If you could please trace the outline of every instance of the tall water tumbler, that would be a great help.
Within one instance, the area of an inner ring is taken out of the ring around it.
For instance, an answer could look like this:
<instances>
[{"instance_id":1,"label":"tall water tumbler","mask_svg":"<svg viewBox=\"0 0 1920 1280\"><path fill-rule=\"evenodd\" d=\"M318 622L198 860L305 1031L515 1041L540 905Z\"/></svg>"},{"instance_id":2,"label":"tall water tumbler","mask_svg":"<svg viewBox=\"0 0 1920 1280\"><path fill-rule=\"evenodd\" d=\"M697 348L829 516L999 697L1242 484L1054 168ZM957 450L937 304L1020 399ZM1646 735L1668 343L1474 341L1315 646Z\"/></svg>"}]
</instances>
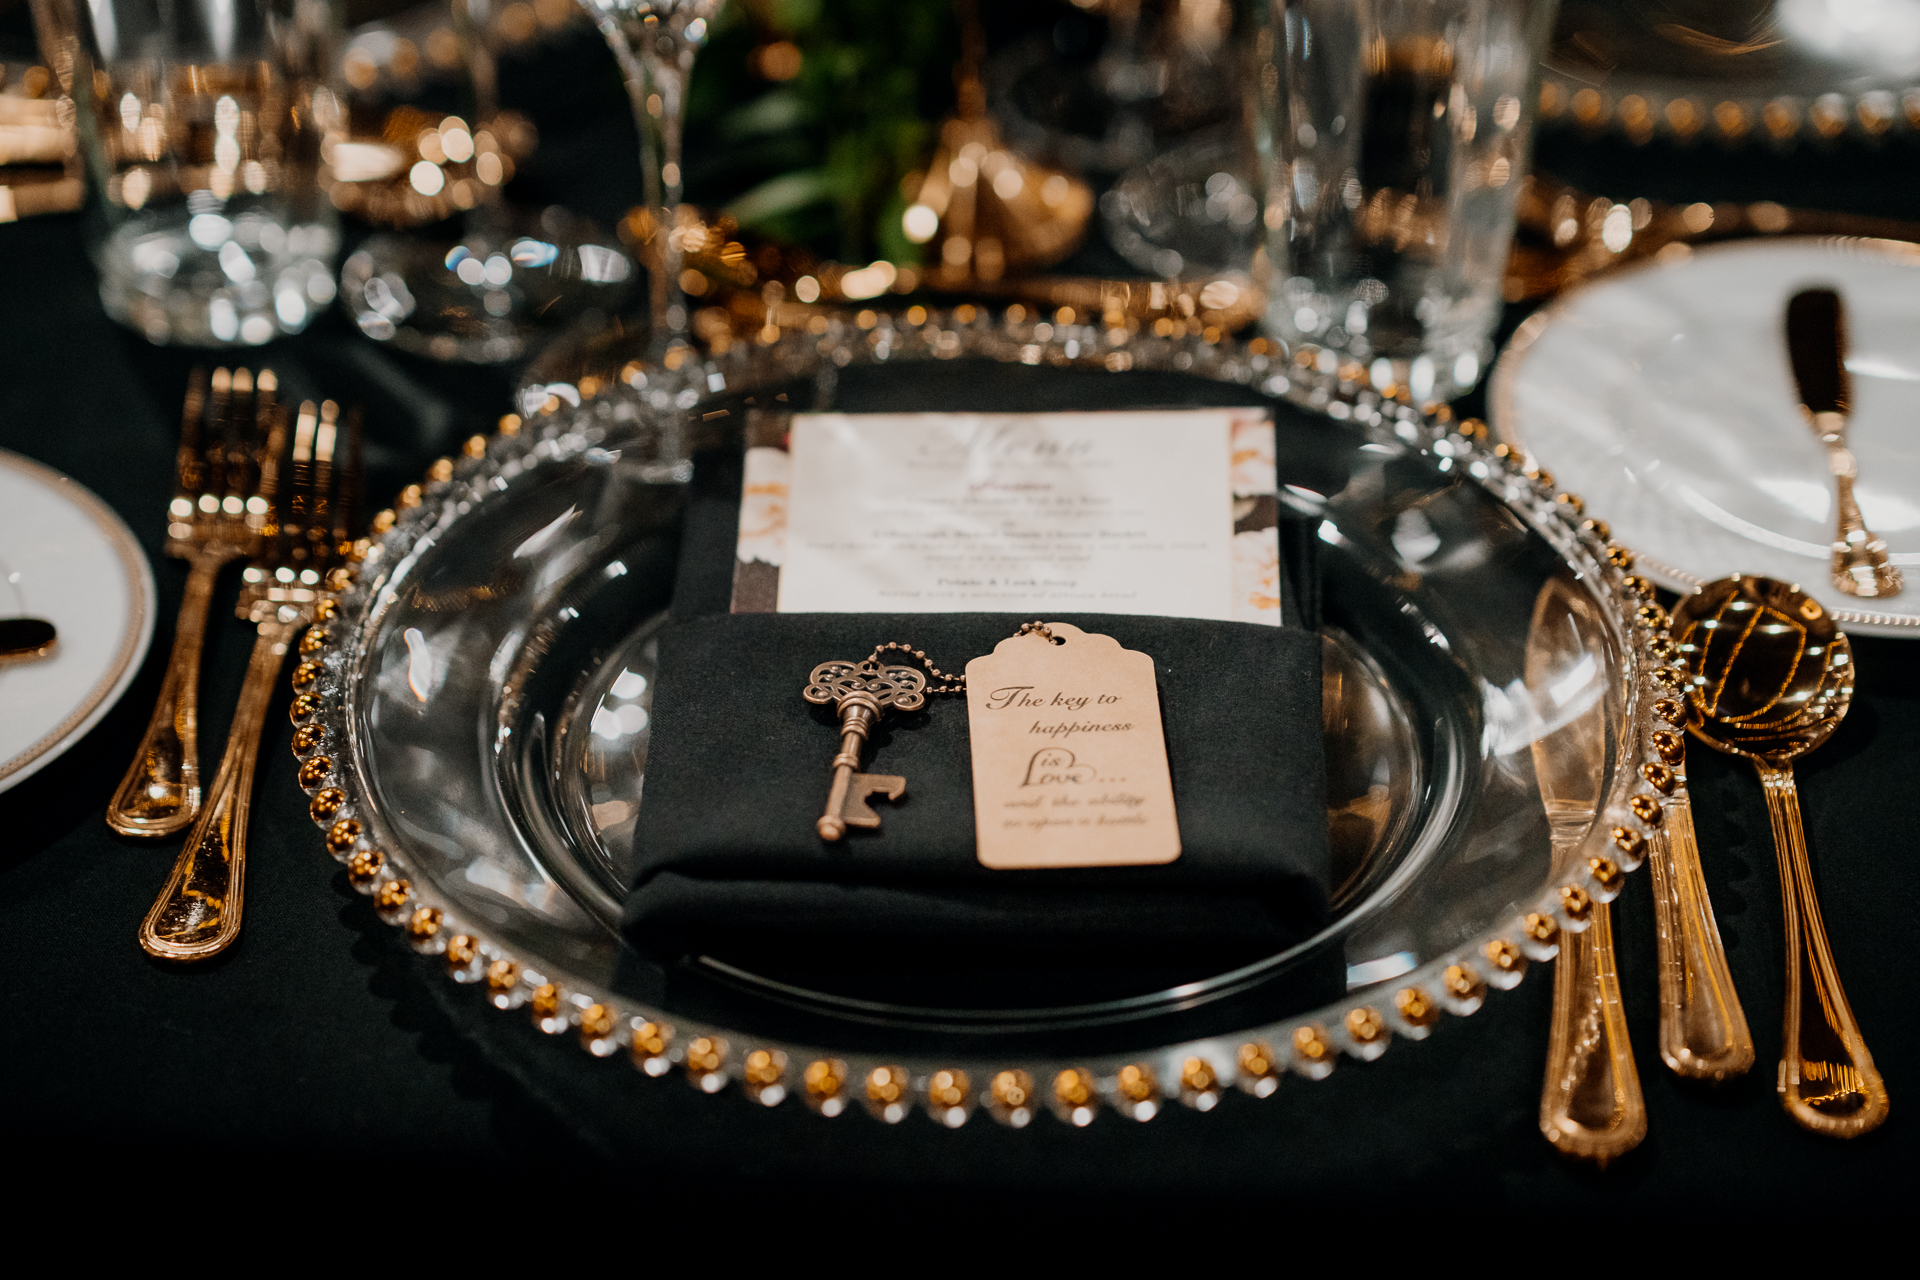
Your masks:
<instances>
[{"instance_id":1,"label":"tall water tumbler","mask_svg":"<svg viewBox=\"0 0 1920 1280\"><path fill-rule=\"evenodd\" d=\"M332 213L316 182L320 142L338 108L326 80L337 23L330 0L32 0L43 54L74 104L100 221L92 245L107 313L158 343L247 346L301 330L334 296L332 265L338 240Z\"/></svg>"},{"instance_id":2,"label":"tall water tumbler","mask_svg":"<svg viewBox=\"0 0 1920 1280\"><path fill-rule=\"evenodd\" d=\"M1418 403L1443 400L1472 387L1488 363L1502 303L1502 280L1529 150L1539 61L1552 28L1556 0L1258 0L1269 23L1257 35L1256 135L1262 154L1269 267L1268 328L1295 348L1319 349L1321 362L1358 362L1377 387L1403 391Z\"/></svg>"}]
</instances>

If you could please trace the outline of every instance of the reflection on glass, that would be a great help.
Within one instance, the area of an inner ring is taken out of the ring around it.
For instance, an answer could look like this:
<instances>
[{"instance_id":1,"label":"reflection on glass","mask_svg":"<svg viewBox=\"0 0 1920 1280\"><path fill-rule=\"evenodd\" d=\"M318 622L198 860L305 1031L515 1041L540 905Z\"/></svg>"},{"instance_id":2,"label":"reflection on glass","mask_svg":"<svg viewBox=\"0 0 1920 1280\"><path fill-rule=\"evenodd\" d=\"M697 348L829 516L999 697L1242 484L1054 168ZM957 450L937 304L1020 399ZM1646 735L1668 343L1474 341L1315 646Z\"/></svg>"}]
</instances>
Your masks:
<instances>
[{"instance_id":1,"label":"reflection on glass","mask_svg":"<svg viewBox=\"0 0 1920 1280\"><path fill-rule=\"evenodd\" d=\"M531 123L498 105L494 38L505 38L506 13L489 33L485 0L432 0L409 11L356 30L338 66L338 95L345 106L324 144L323 178L333 204L343 212L395 230L369 239L342 265L341 288L350 314L365 335L435 359L489 362L516 360L547 331L593 307L617 305L632 274L632 263L609 238L561 208L530 212L508 206L503 186L536 143ZM455 220L454 244L444 234L406 234L405 229ZM536 22L528 8L523 24Z\"/></svg>"},{"instance_id":2,"label":"reflection on glass","mask_svg":"<svg viewBox=\"0 0 1920 1280\"><path fill-rule=\"evenodd\" d=\"M34 7L43 50L64 91L93 108L78 128L102 211L102 231L92 250L101 272L101 298L108 313L158 343L253 346L301 329L335 296L330 264L338 246L331 213L317 191L316 164L320 137L339 110L324 77L335 31L331 7L322 0L227 0L207 6L178 6L154 0L49 0Z\"/></svg>"},{"instance_id":3,"label":"reflection on glass","mask_svg":"<svg viewBox=\"0 0 1920 1280\"><path fill-rule=\"evenodd\" d=\"M1518 195L1528 157L1537 63L1550 31L1555 5L1524 0L1387 0L1363 6L1344 0L1298 0L1257 36L1260 82L1256 111L1263 136L1267 245L1276 282L1269 300L1269 329L1291 344L1335 350L1372 368L1375 386L1406 389L1417 403L1445 399L1472 386L1488 363Z\"/></svg>"}]
</instances>

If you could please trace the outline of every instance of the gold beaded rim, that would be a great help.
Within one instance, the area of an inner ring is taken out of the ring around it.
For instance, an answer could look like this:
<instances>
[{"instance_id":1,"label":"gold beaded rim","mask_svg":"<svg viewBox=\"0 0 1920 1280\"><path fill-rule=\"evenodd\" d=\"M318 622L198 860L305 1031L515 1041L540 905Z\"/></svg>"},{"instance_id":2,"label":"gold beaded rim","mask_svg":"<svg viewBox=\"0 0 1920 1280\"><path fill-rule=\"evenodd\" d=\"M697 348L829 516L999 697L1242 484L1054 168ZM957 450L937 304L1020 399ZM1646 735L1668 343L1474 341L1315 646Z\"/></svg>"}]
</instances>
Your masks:
<instances>
[{"instance_id":1,"label":"gold beaded rim","mask_svg":"<svg viewBox=\"0 0 1920 1280\"><path fill-rule=\"evenodd\" d=\"M1649 673L1672 654L1666 616L1606 526L1510 447L1488 448L1485 426L1371 396L1358 369L1302 379L1262 340L1234 348L1212 339L1183 345L1218 358L1229 349L1271 379L1238 379L1341 420L1363 417L1431 456L1476 460L1476 477L1609 587L1632 676L1628 691L1632 747L1647 764L1604 856L1591 857L1563 884L1479 941L1347 1002L1246 1033L1082 1063L885 1062L687 1023L541 969L507 952L445 906L426 900L405 873L403 850L381 847L375 814L352 795L352 760L313 755L334 741L338 757L353 750L337 720L342 708L324 673L339 671L371 598L358 579L378 581L386 564L396 562L437 502L484 480L502 462L530 451L520 421L434 465L426 486L408 486L395 511L379 512L359 564L326 584L334 594L299 647L322 674L308 676L290 708L301 782L329 853L345 865L347 882L421 954L440 958L453 982L475 984L498 1010L524 1012L547 1035L571 1034L594 1057L625 1056L643 1076L681 1075L702 1093L736 1090L753 1102L774 1107L794 1093L815 1113L835 1117L855 1103L886 1124L922 1111L943 1127L956 1127L981 1110L1010 1127L1024 1127L1043 1109L1071 1127L1085 1126L1106 1112L1146 1121L1173 1098L1196 1110L1211 1110L1228 1088L1257 1098L1272 1095L1286 1075L1325 1079L1344 1056L1365 1062L1381 1055L1394 1038L1425 1039L1444 1012L1465 1017L1480 1008L1489 990L1515 986L1533 961L1553 958L1563 935L1589 926L1593 903L1610 901L1658 826L1665 799L1685 787L1678 774L1671 792L1652 766L1678 763L1679 739L1648 716L1672 690ZM1097 332L1078 361L1115 370L1150 366L1133 358L1117 363L1100 352ZM1203 362L1174 360L1171 367L1208 376Z\"/></svg>"}]
</instances>

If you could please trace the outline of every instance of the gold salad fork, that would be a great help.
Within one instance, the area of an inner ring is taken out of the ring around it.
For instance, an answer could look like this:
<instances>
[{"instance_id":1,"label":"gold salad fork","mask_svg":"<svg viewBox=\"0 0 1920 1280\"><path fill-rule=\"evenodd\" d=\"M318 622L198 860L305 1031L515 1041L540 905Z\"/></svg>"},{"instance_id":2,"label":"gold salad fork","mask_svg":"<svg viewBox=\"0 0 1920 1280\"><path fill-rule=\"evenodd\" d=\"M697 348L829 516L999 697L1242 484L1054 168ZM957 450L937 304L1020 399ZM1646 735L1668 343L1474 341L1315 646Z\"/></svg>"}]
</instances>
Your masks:
<instances>
[{"instance_id":1,"label":"gold salad fork","mask_svg":"<svg viewBox=\"0 0 1920 1280\"><path fill-rule=\"evenodd\" d=\"M328 571L351 553L361 490L361 431L358 411L349 414L343 431L336 403L302 403L294 424L287 502L280 505L280 462L288 436L284 411L275 413L260 466L260 493L264 518L250 563L244 571L237 615L256 626L257 636L222 760L204 808L176 861L167 884L140 927L140 944L150 954L167 960L196 961L222 952L237 936L242 922L248 813L258 746L283 660L298 631L312 620Z\"/></svg>"},{"instance_id":2,"label":"gold salad fork","mask_svg":"<svg viewBox=\"0 0 1920 1280\"><path fill-rule=\"evenodd\" d=\"M218 369L208 378L204 369L195 369L186 394L176 468L176 490L168 509L167 554L189 561L189 575L177 618L174 645L153 713L130 767L107 807L106 822L116 833L132 836L168 836L184 830L199 814L202 796L197 753L197 701L199 674L209 608L218 576L225 565L253 551L268 518L269 497L264 493L263 444L278 410L274 400L278 384L272 370Z\"/></svg>"}]
</instances>

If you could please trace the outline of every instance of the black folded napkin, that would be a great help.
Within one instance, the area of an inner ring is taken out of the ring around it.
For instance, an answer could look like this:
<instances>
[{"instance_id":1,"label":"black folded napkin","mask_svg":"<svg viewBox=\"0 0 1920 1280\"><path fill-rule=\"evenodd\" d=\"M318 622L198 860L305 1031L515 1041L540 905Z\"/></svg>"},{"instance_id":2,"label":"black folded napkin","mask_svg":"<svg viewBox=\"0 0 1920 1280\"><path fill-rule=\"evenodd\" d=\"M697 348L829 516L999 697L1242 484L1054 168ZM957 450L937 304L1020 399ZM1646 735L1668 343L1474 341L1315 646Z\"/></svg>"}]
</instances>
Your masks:
<instances>
[{"instance_id":1,"label":"black folded napkin","mask_svg":"<svg viewBox=\"0 0 1920 1280\"><path fill-rule=\"evenodd\" d=\"M1217 944L1283 947L1310 934L1324 921L1329 858L1324 807L1319 639L1302 629L1155 617L1048 615L1151 655L1155 662L1183 851L1178 861L1160 866L1006 871L983 868L976 859L967 709L961 696L935 697L922 712L889 714L867 746L863 771L905 776L908 790L900 802L874 801L883 825L828 845L815 833L839 743L836 713L800 697L812 667L831 658L860 660L883 640L904 640L950 671L987 652L1028 619L998 614L739 614L678 621L661 634L651 740L625 924L635 944L655 954L779 946L785 941L1024 950L1185 948Z\"/></svg>"}]
</instances>

